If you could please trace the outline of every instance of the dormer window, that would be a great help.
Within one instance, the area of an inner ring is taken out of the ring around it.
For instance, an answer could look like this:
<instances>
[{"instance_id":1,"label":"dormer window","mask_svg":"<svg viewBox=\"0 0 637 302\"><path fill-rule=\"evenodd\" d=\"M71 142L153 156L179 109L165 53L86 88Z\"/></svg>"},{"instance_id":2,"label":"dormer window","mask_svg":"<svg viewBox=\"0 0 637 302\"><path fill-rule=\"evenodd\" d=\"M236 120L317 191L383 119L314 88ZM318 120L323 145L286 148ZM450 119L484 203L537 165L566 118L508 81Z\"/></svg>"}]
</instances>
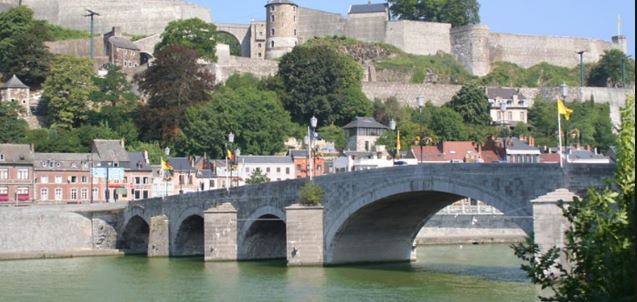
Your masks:
<instances>
[{"instance_id":1,"label":"dormer window","mask_svg":"<svg viewBox=\"0 0 637 302\"><path fill-rule=\"evenodd\" d=\"M5 161L5 155L1 153L0 154L0 161Z\"/></svg>"}]
</instances>

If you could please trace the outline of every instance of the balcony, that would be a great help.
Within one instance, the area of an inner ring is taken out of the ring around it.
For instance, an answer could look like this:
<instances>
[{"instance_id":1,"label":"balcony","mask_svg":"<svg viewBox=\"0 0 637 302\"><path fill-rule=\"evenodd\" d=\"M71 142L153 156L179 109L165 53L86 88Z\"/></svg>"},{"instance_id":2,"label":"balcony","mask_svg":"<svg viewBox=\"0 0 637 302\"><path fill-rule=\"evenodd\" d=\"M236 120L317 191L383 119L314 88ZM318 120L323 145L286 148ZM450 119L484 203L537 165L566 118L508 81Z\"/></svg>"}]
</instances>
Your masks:
<instances>
[{"instance_id":1,"label":"balcony","mask_svg":"<svg viewBox=\"0 0 637 302\"><path fill-rule=\"evenodd\" d=\"M30 201L29 196L29 194L17 194L17 197L18 201L22 202L29 201Z\"/></svg>"}]
</instances>

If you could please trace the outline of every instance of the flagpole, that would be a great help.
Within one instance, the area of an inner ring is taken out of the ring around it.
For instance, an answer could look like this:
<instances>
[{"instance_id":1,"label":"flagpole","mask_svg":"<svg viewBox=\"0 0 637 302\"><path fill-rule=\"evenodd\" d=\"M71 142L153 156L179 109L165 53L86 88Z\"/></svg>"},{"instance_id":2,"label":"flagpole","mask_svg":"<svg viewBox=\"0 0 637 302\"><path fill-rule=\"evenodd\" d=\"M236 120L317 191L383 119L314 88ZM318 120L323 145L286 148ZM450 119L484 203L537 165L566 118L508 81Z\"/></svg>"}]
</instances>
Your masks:
<instances>
[{"instance_id":1,"label":"flagpole","mask_svg":"<svg viewBox=\"0 0 637 302\"><path fill-rule=\"evenodd\" d=\"M558 138L559 146L560 162L560 166L562 169L563 165L563 156L562 137L561 122L559 106L560 99L558 95L557 99L558 105L557 103L558 108L557 112L558 124Z\"/></svg>"},{"instance_id":2,"label":"flagpole","mask_svg":"<svg viewBox=\"0 0 637 302\"><path fill-rule=\"evenodd\" d=\"M230 190L228 182L229 182L228 173L229 173L228 158L228 146L226 142L225 146L226 150L225 162L226 170L225 177L226 179L225 184L227 192Z\"/></svg>"}]
</instances>

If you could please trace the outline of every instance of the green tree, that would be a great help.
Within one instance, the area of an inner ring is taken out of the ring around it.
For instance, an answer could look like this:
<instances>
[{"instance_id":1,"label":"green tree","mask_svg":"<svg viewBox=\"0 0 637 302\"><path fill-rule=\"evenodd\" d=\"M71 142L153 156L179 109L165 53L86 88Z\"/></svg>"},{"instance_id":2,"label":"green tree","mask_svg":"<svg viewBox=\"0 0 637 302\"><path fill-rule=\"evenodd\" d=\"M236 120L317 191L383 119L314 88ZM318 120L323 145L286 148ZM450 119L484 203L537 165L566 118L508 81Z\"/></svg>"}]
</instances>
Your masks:
<instances>
[{"instance_id":1,"label":"green tree","mask_svg":"<svg viewBox=\"0 0 637 302\"><path fill-rule=\"evenodd\" d=\"M345 149L346 145L346 141L345 132L343 128L333 125L322 127L318 129L318 132L324 141L334 142L336 150L341 150Z\"/></svg>"},{"instance_id":2,"label":"green tree","mask_svg":"<svg viewBox=\"0 0 637 302\"><path fill-rule=\"evenodd\" d=\"M162 159L167 157L160 145L159 142L136 142L138 143L129 144L127 145L129 150L135 152L144 152L144 151L148 152L149 160L151 164L160 164Z\"/></svg>"},{"instance_id":3,"label":"green tree","mask_svg":"<svg viewBox=\"0 0 637 302\"><path fill-rule=\"evenodd\" d=\"M21 6L0 14L0 70L9 74L16 74L26 85L39 87L46 77L52 57L44 43L48 36L48 32L44 22L33 20L33 11L25 6Z\"/></svg>"},{"instance_id":4,"label":"green tree","mask_svg":"<svg viewBox=\"0 0 637 302\"><path fill-rule=\"evenodd\" d=\"M36 152L42 152L53 153L58 152L71 153L88 152L88 149L82 147L77 131L73 131L64 129L33 129L27 131L24 138L21 143L28 144L33 144Z\"/></svg>"},{"instance_id":5,"label":"green tree","mask_svg":"<svg viewBox=\"0 0 637 302\"><path fill-rule=\"evenodd\" d=\"M50 76L46 80L43 85L44 90L42 96L47 105L48 111L48 121L51 126L66 129L79 126L88 119L90 97L97 89L92 79L95 73L91 61L86 58L66 56L58 56L54 58Z\"/></svg>"},{"instance_id":6,"label":"green tree","mask_svg":"<svg viewBox=\"0 0 637 302\"><path fill-rule=\"evenodd\" d=\"M618 142L618 156L615 177L611 184L602 190L590 188L586 197L581 200L577 198L569 205L561 204L564 216L570 224L564 237L566 242L563 248L555 247L542 254L539 247L531 238L525 243L514 245L515 254L524 261L522 269L526 271L533 282L544 288L549 288L553 295L539 298L544 301L635 301L635 220L636 216L635 201L635 117L634 96L628 98L626 107L622 110L622 125ZM565 255L570 265L564 265L558 262L561 254Z\"/></svg>"},{"instance_id":7,"label":"green tree","mask_svg":"<svg viewBox=\"0 0 637 302\"><path fill-rule=\"evenodd\" d=\"M527 136L530 134L529 127L526 123L522 122L518 122L514 127L512 130L512 135L515 137L523 136Z\"/></svg>"},{"instance_id":8,"label":"green tree","mask_svg":"<svg viewBox=\"0 0 637 302\"><path fill-rule=\"evenodd\" d=\"M246 180L246 184L250 185L259 184L270 182L270 180L265 173L262 172L260 168L256 168L251 174L249 178Z\"/></svg>"},{"instance_id":9,"label":"green tree","mask_svg":"<svg viewBox=\"0 0 637 302\"><path fill-rule=\"evenodd\" d=\"M216 40L218 44L224 44L229 45L230 50L230 54L234 56L241 56L241 46L239 41L232 35L226 32L217 32L216 35Z\"/></svg>"},{"instance_id":10,"label":"green tree","mask_svg":"<svg viewBox=\"0 0 637 302\"><path fill-rule=\"evenodd\" d=\"M171 46L180 45L193 50L202 58L211 62L216 62L216 39L217 33L215 25L196 18L191 19L171 21L166 27L161 36L161 41L155 47L156 58L161 51Z\"/></svg>"},{"instance_id":11,"label":"green tree","mask_svg":"<svg viewBox=\"0 0 637 302\"><path fill-rule=\"evenodd\" d=\"M19 118L20 113L23 113L23 108L17 102L13 101L14 102L0 102L0 130L0 143L16 143L23 138L28 128L27 122Z\"/></svg>"},{"instance_id":12,"label":"green tree","mask_svg":"<svg viewBox=\"0 0 637 302\"><path fill-rule=\"evenodd\" d=\"M214 86L214 76L208 69L202 68L197 62L199 57L195 51L180 45L175 45L160 49L158 53L154 64L142 73L135 76L135 80L138 84L141 91L149 97L146 105L139 107L136 120L142 138L146 141L161 141L163 146L173 142L179 137L181 125L186 111L192 105L204 102L210 99L210 93Z\"/></svg>"},{"instance_id":13,"label":"green tree","mask_svg":"<svg viewBox=\"0 0 637 302\"><path fill-rule=\"evenodd\" d=\"M405 111L396 97L391 97L384 101L379 99L375 99L373 105L374 118L381 124L388 125L393 118L397 123L409 119L409 112Z\"/></svg>"},{"instance_id":14,"label":"green tree","mask_svg":"<svg viewBox=\"0 0 637 302\"><path fill-rule=\"evenodd\" d=\"M316 206L321 205L324 195L324 191L320 185L311 182L309 183L305 183L301 188L299 192L299 203L306 206Z\"/></svg>"},{"instance_id":15,"label":"green tree","mask_svg":"<svg viewBox=\"0 0 637 302\"><path fill-rule=\"evenodd\" d=\"M281 59L279 72L279 76L282 80L285 90L283 97L284 106L290 112L293 121L304 125L308 124L311 117L316 115L320 125L335 124L341 126L351 121L357 116L369 116L372 112L372 105L362 92L362 70L352 57L340 53L330 46L318 46L314 47L297 47Z\"/></svg>"},{"instance_id":16,"label":"green tree","mask_svg":"<svg viewBox=\"0 0 637 302\"><path fill-rule=\"evenodd\" d=\"M598 63L596 63L592 70L588 79L588 84L592 86L605 87L623 87L623 80L626 80L627 84L634 83L635 73L635 62L620 50L616 49L611 50L606 50Z\"/></svg>"},{"instance_id":17,"label":"green tree","mask_svg":"<svg viewBox=\"0 0 637 302\"><path fill-rule=\"evenodd\" d=\"M94 102L103 103L108 103L113 107L119 104L129 104L135 101L137 98L132 91L132 88L125 75L121 70L121 68L115 65L109 64L106 68L107 72L106 76L102 77L95 76L93 80L98 89L92 94L91 98Z\"/></svg>"},{"instance_id":18,"label":"green tree","mask_svg":"<svg viewBox=\"0 0 637 302\"><path fill-rule=\"evenodd\" d=\"M465 121L463 122L473 125L480 125L484 126L491 125L492 121L490 114L490 105L484 88L473 84L463 85L459 92L445 106L450 108L459 113Z\"/></svg>"},{"instance_id":19,"label":"green tree","mask_svg":"<svg viewBox=\"0 0 637 302\"><path fill-rule=\"evenodd\" d=\"M276 93L259 89L258 82L252 75L234 75L226 82L225 86L218 89L213 95L211 101L186 111L183 132L178 145L180 152L184 154L209 154L213 157L220 158L225 157L224 146L227 142L227 137L230 132L235 133L235 145L241 149L243 154L272 154L284 150L284 141L287 137L291 123L289 114L283 108Z\"/></svg>"},{"instance_id":20,"label":"green tree","mask_svg":"<svg viewBox=\"0 0 637 302\"><path fill-rule=\"evenodd\" d=\"M476 24L480 23L480 18L479 13L480 5L477 0L389 0L391 13L396 18L403 20L416 20L432 22L438 22L451 23L453 27L462 26L470 24Z\"/></svg>"},{"instance_id":21,"label":"green tree","mask_svg":"<svg viewBox=\"0 0 637 302\"><path fill-rule=\"evenodd\" d=\"M427 115L426 124L428 129L433 132L439 141L463 141L469 139L464 125L462 116L451 108L445 107L428 106L427 109Z\"/></svg>"}]
</instances>

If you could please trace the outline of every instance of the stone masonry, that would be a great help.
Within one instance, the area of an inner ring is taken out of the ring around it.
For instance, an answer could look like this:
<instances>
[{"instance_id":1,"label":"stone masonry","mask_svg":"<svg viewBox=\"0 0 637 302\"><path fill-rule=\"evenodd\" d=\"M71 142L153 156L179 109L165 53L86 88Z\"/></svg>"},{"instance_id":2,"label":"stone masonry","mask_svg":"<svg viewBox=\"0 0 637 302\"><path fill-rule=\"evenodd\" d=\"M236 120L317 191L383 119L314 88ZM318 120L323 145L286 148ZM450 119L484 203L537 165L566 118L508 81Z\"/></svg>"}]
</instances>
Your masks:
<instances>
[{"instance_id":1,"label":"stone masonry","mask_svg":"<svg viewBox=\"0 0 637 302\"><path fill-rule=\"evenodd\" d=\"M324 227L323 223L324 211L323 207L309 207L295 204L285 209L287 210L287 258L289 266L301 266L324 265L324 253L323 249L324 239Z\"/></svg>"},{"instance_id":2,"label":"stone masonry","mask_svg":"<svg viewBox=\"0 0 637 302\"><path fill-rule=\"evenodd\" d=\"M232 261L237 260L237 211L229 202L208 210L204 214L204 234L205 261Z\"/></svg>"},{"instance_id":3,"label":"stone masonry","mask_svg":"<svg viewBox=\"0 0 637 302\"><path fill-rule=\"evenodd\" d=\"M169 221L167 215L159 215L151 218L149 234L148 247L148 257L165 257L169 256Z\"/></svg>"}]
</instances>

